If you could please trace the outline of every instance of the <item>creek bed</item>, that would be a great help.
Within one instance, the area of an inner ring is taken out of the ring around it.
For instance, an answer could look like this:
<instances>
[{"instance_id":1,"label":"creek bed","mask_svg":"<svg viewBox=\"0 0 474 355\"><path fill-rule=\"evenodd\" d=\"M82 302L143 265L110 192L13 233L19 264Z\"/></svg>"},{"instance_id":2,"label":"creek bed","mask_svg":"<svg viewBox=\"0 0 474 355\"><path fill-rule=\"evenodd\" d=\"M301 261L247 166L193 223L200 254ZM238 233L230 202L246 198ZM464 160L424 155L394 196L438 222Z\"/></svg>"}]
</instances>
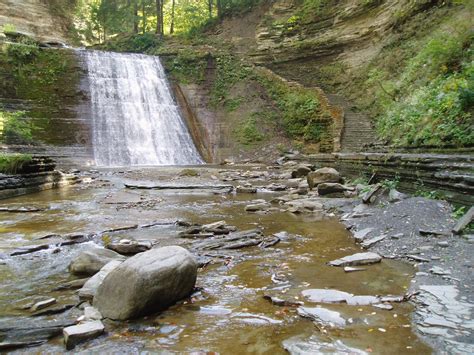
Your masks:
<instances>
[{"instance_id":1,"label":"creek bed","mask_svg":"<svg viewBox=\"0 0 474 355\"><path fill-rule=\"evenodd\" d=\"M325 265L328 261L361 251L343 225L335 218L316 213L299 215L283 212L260 214L244 212L244 206L252 199L272 200L278 193L237 194L217 194L207 191L130 190L124 187L125 181L144 179L166 182L174 180L179 169L165 168L123 173L116 170L101 171L98 178L88 186L83 184L5 200L2 205L11 207L33 206L45 209L29 213L0 213L0 252L4 256L0 268L0 328L26 325L31 321L30 312L21 308L39 296L56 298L59 304L78 303L74 291L51 291L59 285L74 278L66 271L71 259L90 244L102 244L105 236L97 237L86 243L45 250L21 256L8 256L15 248L38 244L38 238L49 234L96 233L126 225L138 225L138 228L107 234L107 238L130 238L150 240L158 245L181 245L192 250L195 241L178 237L179 228L172 222L182 220L203 224L223 220L243 231L260 225L265 235L286 231L291 237L267 249L252 247L226 253L227 261L212 263L199 271L197 285L202 290L186 301L158 314L128 322L106 322L107 334L79 346L74 350L118 352L180 352L203 351L231 354L241 353L272 354L286 353L282 346L284 340L298 336L303 340L315 334L323 342L333 343L338 340L351 347L374 353L394 354L405 353L421 354L432 352L412 331L410 317L413 307L408 303L394 303L391 312L370 306L352 306L345 304L322 304L323 308L339 312L346 319L352 320L344 329L317 326L311 320L298 316L295 307L274 305L263 297L270 289L283 287L285 296L313 307L300 293L304 290L314 288L329 288L361 295L401 295L406 294L415 271L409 264L393 260L384 260L379 264L367 266L363 272L345 273L343 269ZM65 351L60 335L37 347L35 351ZM208 176L217 175L220 168L200 167L201 177L190 179L212 183ZM58 319L59 315L38 317L38 323ZM146 228L139 227L153 222L160 223Z\"/></svg>"}]
</instances>

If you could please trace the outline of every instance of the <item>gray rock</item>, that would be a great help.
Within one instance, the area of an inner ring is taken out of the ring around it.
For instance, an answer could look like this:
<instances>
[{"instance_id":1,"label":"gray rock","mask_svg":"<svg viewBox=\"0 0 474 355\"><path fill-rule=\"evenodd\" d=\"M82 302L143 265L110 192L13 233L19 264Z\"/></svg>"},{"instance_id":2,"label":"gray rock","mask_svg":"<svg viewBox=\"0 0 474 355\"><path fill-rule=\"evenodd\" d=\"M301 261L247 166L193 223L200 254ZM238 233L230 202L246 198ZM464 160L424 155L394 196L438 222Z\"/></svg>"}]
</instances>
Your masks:
<instances>
[{"instance_id":1,"label":"gray rock","mask_svg":"<svg viewBox=\"0 0 474 355\"><path fill-rule=\"evenodd\" d=\"M363 271L367 269L365 268L359 268L346 266L345 268L344 266L344 271L348 273L352 272Z\"/></svg>"},{"instance_id":2,"label":"gray rock","mask_svg":"<svg viewBox=\"0 0 474 355\"><path fill-rule=\"evenodd\" d=\"M363 241L368 234L373 231L373 228L366 228L359 231L356 231L354 234L354 238L359 242Z\"/></svg>"},{"instance_id":3,"label":"gray rock","mask_svg":"<svg viewBox=\"0 0 474 355\"><path fill-rule=\"evenodd\" d=\"M353 294L337 290L327 289L310 289L302 291L302 295L306 298L311 302L320 303L346 303L347 299L353 297Z\"/></svg>"},{"instance_id":4,"label":"gray rock","mask_svg":"<svg viewBox=\"0 0 474 355\"><path fill-rule=\"evenodd\" d=\"M150 242L143 242L127 240L122 240L118 242L112 242L106 245L106 248L114 251L120 254L125 255L133 255L149 250L152 246Z\"/></svg>"},{"instance_id":5,"label":"gray rock","mask_svg":"<svg viewBox=\"0 0 474 355\"><path fill-rule=\"evenodd\" d=\"M346 320L341 316L339 312L329 310L324 308L318 307L299 307L297 310L298 314L303 317L309 318L319 325L333 327L342 328L346 326Z\"/></svg>"},{"instance_id":6,"label":"gray rock","mask_svg":"<svg viewBox=\"0 0 474 355\"><path fill-rule=\"evenodd\" d=\"M370 248L370 247L383 240L386 238L386 235L382 235L364 241L361 245L364 249Z\"/></svg>"},{"instance_id":7,"label":"gray rock","mask_svg":"<svg viewBox=\"0 0 474 355\"><path fill-rule=\"evenodd\" d=\"M118 260L117 260L113 260L108 263L98 272L87 281L84 285L78 292L79 297L82 299L88 299L92 300L96 293L98 288L108 274L123 262Z\"/></svg>"},{"instance_id":8,"label":"gray rock","mask_svg":"<svg viewBox=\"0 0 474 355\"><path fill-rule=\"evenodd\" d=\"M86 321L101 320L103 319L103 317L101 313L94 307L90 306L85 306L84 309L84 318Z\"/></svg>"},{"instance_id":9,"label":"gray rock","mask_svg":"<svg viewBox=\"0 0 474 355\"><path fill-rule=\"evenodd\" d=\"M271 206L269 203L265 202L259 202L261 203L257 203L248 205L245 207L245 211L249 212L253 212L264 211L268 210Z\"/></svg>"},{"instance_id":10,"label":"gray rock","mask_svg":"<svg viewBox=\"0 0 474 355\"><path fill-rule=\"evenodd\" d=\"M377 200L377 195L381 193L383 189L381 184L376 184L368 191L364 194L363 193L362 199L363 203L369 204L375 202L376 198Z\"/></svg>"},{"instance_id":11,"label":"gray rock","mask_svg":"<svg viewBox=\"0 0 474 355\"><path fill-rule=\"evenodd\" d=\"M176 246L166 246L135 255L127 260L110 272L99 287L93 303L104 317L119 320L129 319L152 313L166 308L190 294L194 287L197 275L197 264L192 255L182 247Z\"/></svg>"},{"instance_id":12,"label":"gray rock","mask_svg":"<svg viewBox=\"0 0 474 355\"><path fill-rule=\"evenodd\" d=\"M77 325L64 328L63 332L65 345L67 350L73 349L76 345L80 343L97 337L101 335L104 331L104 326L100 320L96 320Z\"/></svg>"},{"instance_id":13,"label":"gray rock","mask_svg":"<svg viewBox=\"0 0 474 355\"><path fill-rule=\"evenodd\" d=\"M334 266L349 266L364 265L378 263L382 260L381 256L375 253L369 252L364 253L358 253L348 256L329 262L329 265Z\"/></svg>"},{"instance_id":14,"label":"gray rock","mask_svg":"<svg viewBox=\"0 0 474 355\"><path fill-rule=\"evenodd\" d=\"M310 190L322 183L338 183L342 180L338 171L332 168L326 167L311 172L307 175L307 180Z\"/></svg>"},{"instance_id":15,"label":"gray rock","mask_svg":"<svg viewBox=\"0 0 474 355\"><path fill-rule=\"evenodd\" d=\"M307 176L311 171L311 169L309 166L305 165L298 165L295 170L293 170L291 174L292 178L299 178Z\"/></svg>"},{"instance_id":16,"label":"gray rock","mask_svg":"<svg viewBox=\"0 0 474 355\"><path fill-rule=\"evenodd\" d=\"M389 194L389 201L392 202L397 202L402 200L408 197L407 195L400 192L395 189L390 189Z\"/></svg>"},{"instance_id":17,"label":"gray rock","mask_svg":"<svg viewBox=\"0 0 474 355\"><path fill-rule=\"evenodd\" d=\"M111 261L116 260L125 260L125 257L111 250L103 248L95 248L90 250L85 251L80 254L73 260L69 266L69 271L74 274L79 275L93 275L99 271L102 267Z\"/></svg>"},{"instance_id":18,"label":"gray rock","mask_svg":"<svg viewBox=\"0 0 474 355\"><path fill-rule=\"evenodd\" d=\"M319 183L317 187L318 194L321 196L327 195L335 193L342 193L350 188L338 183Z\"/></svg>"}]
</instances>

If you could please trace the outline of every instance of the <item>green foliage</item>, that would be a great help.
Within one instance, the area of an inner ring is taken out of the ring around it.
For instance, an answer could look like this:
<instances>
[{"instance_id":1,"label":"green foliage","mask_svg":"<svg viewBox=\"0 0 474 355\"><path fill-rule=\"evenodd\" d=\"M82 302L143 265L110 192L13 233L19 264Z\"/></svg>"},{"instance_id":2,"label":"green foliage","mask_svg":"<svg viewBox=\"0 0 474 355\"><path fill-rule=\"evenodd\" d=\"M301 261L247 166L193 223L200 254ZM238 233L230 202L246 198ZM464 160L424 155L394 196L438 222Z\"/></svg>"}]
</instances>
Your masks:
<instances>
[{"instance_id":1,"label":"green foliage","mask_svg":"<svg viewBox=\"0 0 474 355\"><path fill-rule=\"evenodd\" d=\"M461 218L467 211L467 208L464 206L458 206L460 207L455 207L453 208L453 212L451 213L451 217L457 220Z\"/></svg>"},{"instance_id":2,"label":"green foliage","mask_svg":"<svg viewBox=\"0 0 474 355\"><path fill-rule=\"evenodd\" d=\"M109 51L122 52L143 53L147 53L151 51L158 51L162 44L162 40L156 34L148 32L144 34L125 34L119 35L101 45L96 46L96 48Z\"/></svg>"},{"instance_id":3,"label":"green foliage","mask_svg":"<svg viewBox=\"0 0 474 355\"><path fill-rule=\"evenodd\" d=\"M32 61L39 54L40 50L38 44L34 41L26 37L21 37L18 39L18 43L10 43L5 46L5 53L10 63L21 65L22 64L26 64Z\"/></svg>"},{"instance_id":4,"label":"green foliage","mask_svg":"<svg viewBox=\"0 0 474 355\"><path fill-rule=\"evenodd\" d=\"M175 79L182 83L198 83L204 81L204 75L207 62L207 57L189 50L185 50L179 52L171 61L167 61L167 68Z\"/></svg>"},{"instance_id":5,"label":"green foliage","mask_svg":"<svg viewBox=\"0 0 474 355\"><path fill-rule=\"evenodd\" d=\"M327 133L329 114L321 108L317 94L311 89L300 87L292 87L285 83L270 77L260 76L259 79L261 83L266 89L269 95L275 102L281 112L284 129L292 139L302 139L309 142L319 142Z\"/></svg>"},{"instance_id":6,"label":"green foliage","mask_svg":"<svg viewBox=\"0 0 474 355\"><path fill-rule=\"evenodd\" d=\"M250 117L239 126L236 130L237 137L239 142L244 145L250 146L255 144L263 140L264 136L259 130L257 126L256 121L254 117Z\"/></svg>"},{"instance_id":7,"label":"green foliage","mask_svg":"<svg viewBox=\"0 0 474 355\"><path fill-rule=\"evenodd\" d=\"M390 190L393 189L397 189L398 186L400 182L400 178L398 175L393 178L394 179L386 179L381 182L382 186Z\"/></svg>"},{"instance_id":8,"label":"green foliage","mask_svg":"<svg viewBox=\"0 0 474 355\"><path fill-rule=\"evenodd\" d=\"M32 158L30 155L22 154L10 154L0 153L0 173L7 174L15 174L27 163L31 162Z\"/></svg>"},{"instance_id":9,"label":"green foliage","mask_svg":"<svg viewBox=\"0 0 474 355\"><path fill-rule=\"evenodd\" d=\"M238 109L238 108L241 104L243 102L243 98L242 97L238 97L236 98L230 98L225 100L224 105L225 108L227 112L232 112Z\"/></svg>"},{"instance_id":10,"label":"green foliage","mask_svg":"<svg viewBox=\"0 0 474 355\"><path fill-rule=\"evenodd\" d=\"M0 110L0 142L5 143L12 143L20 140L24 142L30 142L32 139L32 125L24 119L25 112L23 111L8 112L6 111Z\"/></svg>"},{"instance_id":11,"label":"green foliage","mask_svg":"<svg viewBox=\"0 0 474 355\"><path fill-rule=\"evenodd\" d=\"M183 169L179 174L179 176L194 177L200 176L198 170L194 169Z\"/></svg>"},{"instance_id":12,"label":"green foliage","mask_svg":"<svg viewBox=\"0 0 474 355\"><path fill-rule=\"evenodd\" d=\"M7 23L2 26L2 32L6 34L13 33L17 32L16 31L16 27L13 24Z\"/></svg>"},{"instance_id":13,"label":"green foliage","mask_svg":"<svg viewBox=\"0 0 474 355\"><path fill-rule=\"evenodd\" d=\"M232 55L224 54L225 55L220 55L215 58L216 64L216 71L215 78L211 92L211 104L214 106L226 100L229 91L232 86L238 82L248 77L251 73L251 69L242 63Z\"/></svg>"}]
</instances>

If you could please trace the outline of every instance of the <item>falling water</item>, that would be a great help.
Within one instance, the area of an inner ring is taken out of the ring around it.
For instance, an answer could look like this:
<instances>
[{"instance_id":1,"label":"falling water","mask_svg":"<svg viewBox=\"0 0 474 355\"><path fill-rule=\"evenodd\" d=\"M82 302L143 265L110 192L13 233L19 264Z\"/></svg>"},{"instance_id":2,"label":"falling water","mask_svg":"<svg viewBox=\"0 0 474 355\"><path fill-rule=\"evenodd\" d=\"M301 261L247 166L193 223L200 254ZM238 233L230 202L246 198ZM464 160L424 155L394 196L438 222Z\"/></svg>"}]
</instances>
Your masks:
<instances>
[{"instance_id":1,"label":"falling water","mask_svg":"<svg viewBox=\"0 0 474 355\"><path fill-rule=\"evenodd\" d=\"M186 125L179 113L178 109L172 98L163 67L158 57L139 54L128 54L97 51L83 51L83 55L87 66L93 117L93 144L95 163L100 166L159 165L182 165L201 164L202 160L193 142Z\"/></svg>"}]
</instances>

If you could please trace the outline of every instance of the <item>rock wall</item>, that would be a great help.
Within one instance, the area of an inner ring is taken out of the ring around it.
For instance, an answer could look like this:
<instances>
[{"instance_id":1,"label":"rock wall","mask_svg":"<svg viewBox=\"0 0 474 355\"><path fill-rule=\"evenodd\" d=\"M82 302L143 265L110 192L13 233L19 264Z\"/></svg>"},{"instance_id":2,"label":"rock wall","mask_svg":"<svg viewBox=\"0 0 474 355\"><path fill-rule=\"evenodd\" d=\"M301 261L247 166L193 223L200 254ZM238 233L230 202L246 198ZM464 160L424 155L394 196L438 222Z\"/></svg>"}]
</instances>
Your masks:
<instances>
[{"instance_id":1,"label":"rock wall","mask_svg":"<svg viewBox=\"0 0 474 355\"><path fill-rule=\"evenodd\" d=\"M345 176L357 178L361 176L374 177L376 181L399 179L399 188L410 193L430 193L434 191L441 194L449 201L468 206L474 205L474 160L472 154L416 154L394 153L334 153L336 154L317 155L303 157L321 166L331 166L336 168Z\"/></svg>"},{"instance_id":2,"label":"rock wall","mask_svg":"<svg viewBox=\"0 0 474 355\"><path fill-rule=\"evenodd\" d=\"M54 158L62 168L74 166L90 165L92 159L90 117L90 109L87 84L81 60L74 50L41 48L33 59L20 66L10 58L6 48L9 44L0 45L0 104L6 111L25 111L25 119L33 125L33 142L19 141L0 146L0 150L50 156Z\"/></svg>"},{"instance_id":3,"label":"rock wall","mask_svg":"<svg viewBox=\"0 0 474 355\"><path fill-rule=\"evenodd\" d=\"M25 34L42 42L55 42L68 43L68 24L65 19L52 11L52 5L46 0L0 0L0 28L7 24L12 25L15 31ZM57 10L57 3L55 7Z\"/></svg>"}]
</instances>

